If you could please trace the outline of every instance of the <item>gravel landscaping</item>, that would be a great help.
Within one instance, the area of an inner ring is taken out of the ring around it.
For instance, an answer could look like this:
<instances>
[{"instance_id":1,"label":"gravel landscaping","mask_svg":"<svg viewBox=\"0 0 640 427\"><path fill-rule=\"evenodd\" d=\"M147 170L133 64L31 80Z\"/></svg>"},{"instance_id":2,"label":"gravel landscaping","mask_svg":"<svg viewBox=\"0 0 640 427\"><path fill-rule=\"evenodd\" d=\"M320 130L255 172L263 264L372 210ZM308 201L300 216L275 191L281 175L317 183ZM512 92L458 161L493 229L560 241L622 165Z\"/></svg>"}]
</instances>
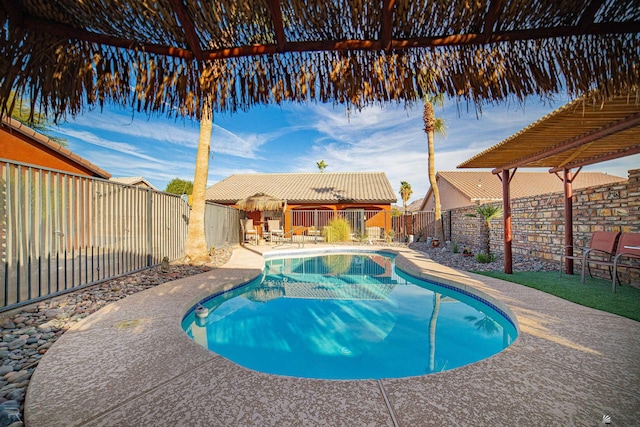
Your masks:
<instances>
[{"instance_id":1,"label":"gravel landscaping","mask_svg":"<svg viewBox=\"0 0 640 427\"><path fill-rule=\"evenodd\" d=\"M0 315L0 427L21 427L25 395L32 374L44 354L63 333L84 318L111 303L133 294L167 282L203 273L226 263L230 258L233 247L218 249L209 264L198 266L171 264L168 272L162 272L160 266L114 279L60 296L29 305Z\"/></svg>"}]
</instances>

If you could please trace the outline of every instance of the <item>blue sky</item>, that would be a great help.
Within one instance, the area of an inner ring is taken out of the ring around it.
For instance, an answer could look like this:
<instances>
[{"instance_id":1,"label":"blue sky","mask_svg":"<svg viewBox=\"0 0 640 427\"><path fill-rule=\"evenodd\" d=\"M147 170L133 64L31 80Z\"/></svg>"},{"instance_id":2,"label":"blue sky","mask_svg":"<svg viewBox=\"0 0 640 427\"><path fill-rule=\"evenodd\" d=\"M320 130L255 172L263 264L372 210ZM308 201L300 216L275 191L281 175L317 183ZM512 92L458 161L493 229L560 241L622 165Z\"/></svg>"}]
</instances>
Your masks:
<instances>
[{"instance_id":1,"label":"blue sky","mask_svg":"<svg viewBox=\"0 0 640 427\"><path fill-rule=\"evenodd\" d=\"M211 144L213 157L210 161L208 186L235 173L318 172L316 161L325 160L327 172L381 171L386 173L394 190L399 191L401 181L407 181L413 188L412 201L424 196L429 186L427 171L427 144L423 126L421 104L409 109L401 105L372 106L360 111L347 111L344 106L323 104L287 104L281 106L255 107L247 112L216 114ZM69 149L117 177L143 176L160 190L164 190L168 182L175 177L192 181L199 132L198 123L188 120L144 115L115 108L106 108L102 111L90 111L62 123L51 132L67 139ZM457 165L489 147L496 144L567 102L565 97L552 103L529 100L523 105L519 103L484 106L481 114L477 114L474 106L449 101L435 113L447 121L447 137L437 136L435 145L436 169L440 171L455 170ZM627 178L627 170L640 166L640 154L587 167L585 170L605 172Z\"/></svg>"}]
</instances>

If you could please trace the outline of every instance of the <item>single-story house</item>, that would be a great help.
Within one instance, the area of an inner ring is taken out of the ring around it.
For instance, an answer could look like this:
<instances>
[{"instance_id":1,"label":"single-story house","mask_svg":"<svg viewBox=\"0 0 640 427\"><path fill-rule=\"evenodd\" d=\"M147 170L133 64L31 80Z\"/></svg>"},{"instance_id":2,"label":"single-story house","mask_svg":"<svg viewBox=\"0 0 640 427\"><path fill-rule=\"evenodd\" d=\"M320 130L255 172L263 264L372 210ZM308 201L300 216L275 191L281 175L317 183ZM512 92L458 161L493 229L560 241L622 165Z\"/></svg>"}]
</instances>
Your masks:
<instances>
[{"instance_id":1,"label":"single-story house","mask_svg":"<svg viewBox=\"0 0 640 427\"><path fill-rule=\"evenodd\" d=\"M437 173L436 178L439 190L442 210L449 210L466 206L502 201L502 183L498 177L489 171L445 171ZM511 180L510 195L512 199L553 193L563 192L563 181L554 174L546 172L527 172L517 171ZM575 178L573 185L574 189L584 188L618 182L627 180L625 178L598 172L587 172L581 171ZM433 192L430 186L420 208L421 211L431 211L434 207Z\"/></svg>"},{"instance_id":2,"label":"single-story house","mask_svg":"<svg viewBox=\"0 0 640 427\"><path fill-rule=\"evenodd\" d=\"M56 170L105 179L112 178L109 173L57 143L16 120L12 118L2 117L0 128L0 158L11 161Z\"/></svg>"},{"instance_id":3,"label":"single-story house","mask_svg":"<svg viewBox=\"0 0 640 427\"><path fill-rule=\"evenodd\" d=\"M206 200L224 205L235 206L238 201L258 193L264 193L282 200L284 204L283 212L247 212L247 217L252 218L259 225L270 218L282 220L285 233L314 235L334 216L338 213L348 219L355 233L365 233L365 227L378 227L389 231L391 224L391 204L397 202L397 197L385 173L381 172L340 172L334 173L318 172L309 173L235 174L209 187L206 193Z\"/></svg>"},{"instance_id":4,"label":"single-story house","mask_svg":"<svg viewBox=\"0 0 640 427\"><path fill-rule=\"evenodd\" d=\"M153 190L159 190L141 175L137 177L111 177L110 181L122 184L130 185L145 188L149 188Z\"/></svg>"}]
</instances>

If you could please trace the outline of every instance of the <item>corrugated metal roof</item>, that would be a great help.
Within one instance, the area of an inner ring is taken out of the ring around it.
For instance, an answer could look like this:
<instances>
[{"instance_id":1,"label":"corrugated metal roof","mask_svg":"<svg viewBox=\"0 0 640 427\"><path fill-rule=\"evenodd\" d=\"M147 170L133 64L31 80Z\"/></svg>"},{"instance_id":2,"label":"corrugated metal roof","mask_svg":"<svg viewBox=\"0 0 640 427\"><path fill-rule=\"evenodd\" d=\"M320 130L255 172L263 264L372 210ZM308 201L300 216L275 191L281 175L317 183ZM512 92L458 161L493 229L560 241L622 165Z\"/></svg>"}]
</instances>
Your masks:
<instances>
[{"instance_id":1,"label":"corrugated metal roof","mask_svg":"<svg viewBox=\"0 0 640 427\"><path fill-rule=\"evenodd\" d=\"M347 202L364 203L395 203L397 197L385 173L381 172L366 172L322 173L284 173L262 174L235 174L209 187L206 193L206 199L219 203L234 203L239 200L257 193L262 192L278 198L286 199L288 203L343 203Z\"/></svg>"},{"instance_id":2,"label":"corrugated metal roof","mask_svg":"<svg viewBox=\"0 0 640 427\"><path fill-rule=\"evenodd\" d=\"M444 171L438 173L439 178L447 181L471 200L502 200L502 183L497 176L490 172L458 171ZM563 191L563 182L556 175L545 172L529 172L517 171L511 180L510 191L511 199ZM587 172L581 171L573 182L573 188L576 189L607 184L626 180L626 178L606 174L599 172Z\"/></svg>"}]
</instances>

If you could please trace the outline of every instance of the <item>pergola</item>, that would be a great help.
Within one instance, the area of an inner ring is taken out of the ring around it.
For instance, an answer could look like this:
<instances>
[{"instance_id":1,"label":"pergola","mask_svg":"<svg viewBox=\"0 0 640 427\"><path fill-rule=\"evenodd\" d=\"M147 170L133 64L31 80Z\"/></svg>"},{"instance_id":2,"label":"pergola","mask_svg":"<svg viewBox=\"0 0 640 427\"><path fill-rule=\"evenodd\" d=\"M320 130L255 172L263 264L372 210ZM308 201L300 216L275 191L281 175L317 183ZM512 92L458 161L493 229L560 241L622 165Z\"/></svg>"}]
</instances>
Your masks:
<instances>
[{"instance_id":1,"label":"pergola","mask_svg":"<svg viewBox=\"0 0 640 427\"><path fill-rule=\"evenodd\" d=\"M512 233L509 183L518 168L526 167L549 168L549 172L557 174L561 171L564 185L565 246L573 245L572 182L583 166L640 153L640 95L636 92L612 97L605 102L600 102L601 94L593 93L581 97L556 110L496 145L460 164L457 168L493 168L492 172L501 179L503 188L504 236L505 272L512 273L512 253L511 249ZM565 258L565 269L568 274L573 274L573 259ZM566 255L572 255L572 248L566 248ZM570 172L577 167L576 173Z\"/></svg>"},{"instance_id":2,"label":"pergola","mask_svg":"<svg viewBox=\"0 0 640 427\"><path fill-rule=\"evenodd\" d=\"M78 113L86 106L111 102L149 113L200 117L203 104L211 105L213 111L232 111L263 103L317 101L349 104L358 107L374 103L419 101L425 94L438 93L479 104L514 98L521 100L529 96L550 96L561 91L577 96L599 87L606 96L637 87L640 74L639 44L640 12L637 0L587 0L583 2L550 0L448 0L380 0L372 3L359 0L154 0L81 1L73 0L0 0L0 52L0 113L10 109L11 90L32 101L32 105L55 117Z\"/></svg>"}]
</instances>

